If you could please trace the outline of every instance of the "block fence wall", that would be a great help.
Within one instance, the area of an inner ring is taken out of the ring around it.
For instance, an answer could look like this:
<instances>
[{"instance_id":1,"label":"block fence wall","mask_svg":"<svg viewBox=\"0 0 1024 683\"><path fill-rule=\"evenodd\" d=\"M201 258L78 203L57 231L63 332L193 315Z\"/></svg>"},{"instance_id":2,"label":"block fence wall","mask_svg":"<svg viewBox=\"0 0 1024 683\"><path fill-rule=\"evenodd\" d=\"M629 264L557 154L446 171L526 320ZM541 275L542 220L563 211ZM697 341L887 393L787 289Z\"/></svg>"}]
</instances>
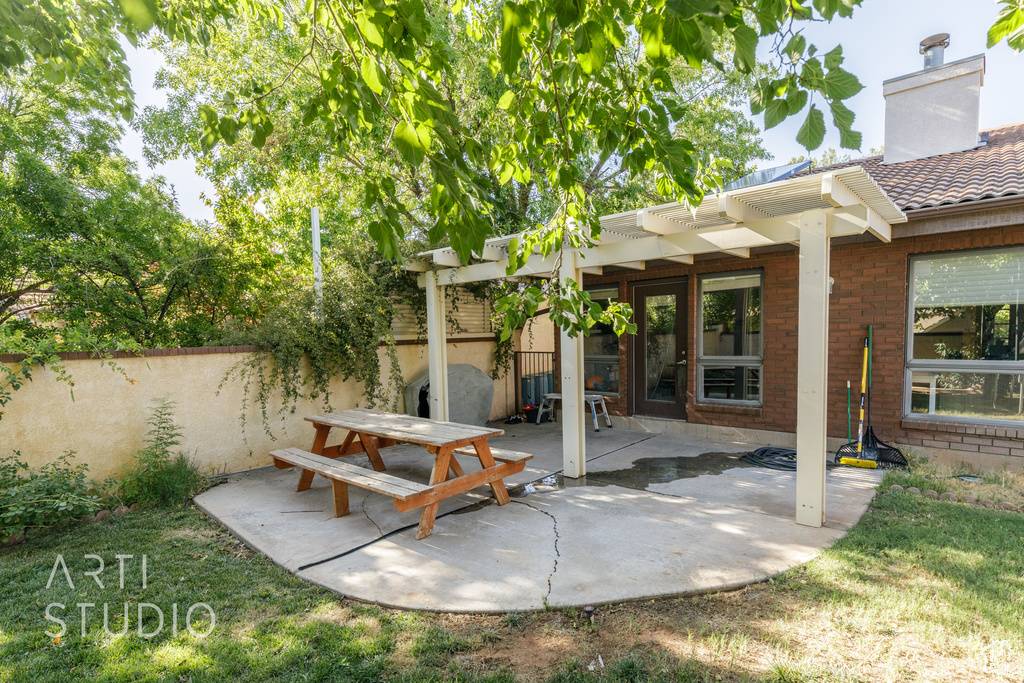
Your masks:
<instances>
[{"instance_id":1,"label":"block fence wall","mask_svg":"<svg viewBox=\"0 0 1024 683\"><path fill-rule=\"evenodd\" d=\"M618 284L621 301L631 301L632 285L657 279L687 277L689 340L686 405L688 422L795 433L798 308L798 251L789 248L744 259L733 257L709 259L690 265L677 265L585 277L585 285ZM831 274L835 281L830 298L829 337L828 436L846 438L846 380L851 381L854 409L859 396L863 342L869 323L874 329L872 416L876 432L883 440L911 446L932 457L949 462L963 461L980 468L1024 468L1024 427L994 426L903 418L903 392L909 259L912 255L971 249L1024 245L1024 225L902 238L887 244L875 240L832 245ZM762 306L764 354L762 408L699 403L696 394L697 295L699 275L755 269L764 271ZM633 339L625 335L620 340L620 396L607 400L611 413L632 415L629 363Z\"/></svg>"},{"instance_id":2,"label":"block fence wall","mask_svg":"<svg viewBox=\"0 0 1024 683\"><path fill-rule=\"evenodd\" d=\"M302 418L325 411L322 401L300 400L293 412L278 413L280 398L270 406L270 436L263 429L259 405L250 405L241 424L244 387L236 377L223 381L230 369L254 351L253 347L206 347L193 349L149 349L141 356L118 352L116 360L132 381L86 354L67 354L66 364L75 382L73 401L67 383L57 382L48 370L37 368L31 381L15 392L0 421L0 456L10 456L15 449L34 468L52 461L67 450L77 451L75 461L89 464L89 476L98 481L115 475L143 445L153 399L166 398L176 403L175 415L183 430L182 449L191 452L204 470L214 473L238 471L269 464L268 451L289 446L310 447L314 430ZM448 344L449 364L469 363L490 374L495 345L493 339L455 340ZM427 369L426 346L421 344L400 344L397 349L404 382L410 382ZM332 383L331 408L339 410L366 405L361 384L337 380ZM514 403L511 378L496 378L491 418L506 416ZM382 374L386 378L390 374L387 354L381 349ZM0 362L11 363L19 358L4 354ZM405 408L400 395L399 409Z\"/></svg>"}]
</instances>

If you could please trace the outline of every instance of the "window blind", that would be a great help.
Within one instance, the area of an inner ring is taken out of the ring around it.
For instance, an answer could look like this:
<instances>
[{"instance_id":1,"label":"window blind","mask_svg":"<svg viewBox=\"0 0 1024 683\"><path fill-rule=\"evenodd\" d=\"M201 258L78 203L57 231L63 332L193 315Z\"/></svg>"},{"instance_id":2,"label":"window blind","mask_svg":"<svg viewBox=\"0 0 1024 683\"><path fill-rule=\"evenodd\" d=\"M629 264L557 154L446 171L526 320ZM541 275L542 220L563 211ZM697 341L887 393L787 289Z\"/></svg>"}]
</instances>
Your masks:
<instances>
[{"instance_id":1,"label":"window blind","mask_svg":"<svg viewBox=\"0 0 1024 683\"><path fill-rule=\"evenodd\" d=\"M997 252L985 252L921 259L914 262L914 296L915 308L1003 305L1024 303L1024 248Z\"/></svg>"}]
</instances>

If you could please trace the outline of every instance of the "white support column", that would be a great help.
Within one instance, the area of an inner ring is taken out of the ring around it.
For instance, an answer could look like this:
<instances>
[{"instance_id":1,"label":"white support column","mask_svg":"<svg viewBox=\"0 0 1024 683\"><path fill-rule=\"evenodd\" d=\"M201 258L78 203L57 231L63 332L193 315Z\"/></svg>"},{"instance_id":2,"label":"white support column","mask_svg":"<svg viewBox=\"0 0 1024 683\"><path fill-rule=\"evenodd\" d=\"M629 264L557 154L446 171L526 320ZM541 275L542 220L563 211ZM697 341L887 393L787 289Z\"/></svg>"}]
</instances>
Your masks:
<instances>
[{"instance_id":1,"label":"white support column","mask_svg":"<svg viewBox=\"0 0 1024 683\"><path fill-rule=\"evenodd\" d=\"M426 313L428 348L429 395L430 415L433 420L448 421L449 417L446 326L445 313L445 288L438 283L436 271L427 271L425 275Z\"/></svg>"},{"instance_id":2,"label":"white support column","mask_svg":"<svg viewBox=\"0 0 1024 683\"><path fill-rule=\"evenodd\" d=\"M829 217L823 210L803 212L800 219L798 338L798 365L796 521L806 526L819 527L824 523L825 505L828 339L828 303L830 254Z\"/></svg>"},{"instance_id":3,"label":"white support column","mask_svg":"<svg viewBox=\"0 0 1024 683\"><path fill-rule=\"evenodd\" d=\"M564 476L573 479L585 476L586 472L584 391L583 362L583 345L584 337L581 333L572 339L563 329L560 333L562 414L562 432ZM574 250L565 250L559 272L559 277L563 282L568 279L574 280L578 286L582 284L582 274L577 267L578 253Z\"/></svg>"}]
</instances>

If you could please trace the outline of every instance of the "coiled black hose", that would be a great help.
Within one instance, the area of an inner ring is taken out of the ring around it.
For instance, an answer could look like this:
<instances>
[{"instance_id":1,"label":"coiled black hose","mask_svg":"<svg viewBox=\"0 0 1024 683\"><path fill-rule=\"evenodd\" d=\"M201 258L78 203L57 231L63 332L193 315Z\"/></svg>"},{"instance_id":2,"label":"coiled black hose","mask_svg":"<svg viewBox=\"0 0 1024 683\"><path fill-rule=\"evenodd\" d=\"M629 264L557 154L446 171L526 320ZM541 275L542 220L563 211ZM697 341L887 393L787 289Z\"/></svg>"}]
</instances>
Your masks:
<instances>
[{"instance_id":1,"label":"coiled black hose","mask_svg":"<svg viewBox=\"0 0 1024 683\"><path fill-rule=\"evenodd\" d=\"M752 452L748 452L742 456L742 460L754 465L782 471L796 471L796 451L791 449L774 447L762 447Z\"/></svg>"},{"instance_id":2,"label":"coiled black hose","mask_svg":"<svg viewBox=\"0 0 1024 683\"><path fill-rule=\"evenodd\" d=\"M779 471L796 471L797 467L796 456L796 451L792 449L775 447L763 447L754 451L744 454L741 459L751 464ZM827 469L836 466L829 459L826 463Z\"/></svg>"}]
</instances>

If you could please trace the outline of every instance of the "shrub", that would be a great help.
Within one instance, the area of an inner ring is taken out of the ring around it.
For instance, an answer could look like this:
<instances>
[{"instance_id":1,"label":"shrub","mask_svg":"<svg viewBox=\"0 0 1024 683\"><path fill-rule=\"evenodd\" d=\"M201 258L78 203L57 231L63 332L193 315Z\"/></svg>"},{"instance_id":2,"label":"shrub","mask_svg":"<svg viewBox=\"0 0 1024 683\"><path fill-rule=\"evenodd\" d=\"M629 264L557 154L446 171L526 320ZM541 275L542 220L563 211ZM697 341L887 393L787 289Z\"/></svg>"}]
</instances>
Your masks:
<instances>
[{"instance_id":1,"label":"shrub","mask_svg":"<svg viewBox=\"0 0 1024 683\"><path fill-rule=\"evenodd\" d=\"M147 423L151 426L146 439L147 445L135 454L134 462L123 470L119 493L126 501L152 506L185 506L194 495L205 489L206 480L199 468L185 452L174 449L181 443L181 427L175 422L173 412L174 404L164 400L157 400L154 405L151 416Z\"/></svg>"},{"instance_id":2,"label":"shrub","mask_svg":"<svg viewBox=\"0 0 1024 683\"><path fill-rule=\"evenodd\" d=\"M19 458L21 454L15 451L16 455L0 458L0 542L32 531L51 527L73 518L95 513L100 508L100 498L92 493L86 479L87 465L71 465L74 451L70 451L34 472Z\"/></svg>"}]
</instances>

